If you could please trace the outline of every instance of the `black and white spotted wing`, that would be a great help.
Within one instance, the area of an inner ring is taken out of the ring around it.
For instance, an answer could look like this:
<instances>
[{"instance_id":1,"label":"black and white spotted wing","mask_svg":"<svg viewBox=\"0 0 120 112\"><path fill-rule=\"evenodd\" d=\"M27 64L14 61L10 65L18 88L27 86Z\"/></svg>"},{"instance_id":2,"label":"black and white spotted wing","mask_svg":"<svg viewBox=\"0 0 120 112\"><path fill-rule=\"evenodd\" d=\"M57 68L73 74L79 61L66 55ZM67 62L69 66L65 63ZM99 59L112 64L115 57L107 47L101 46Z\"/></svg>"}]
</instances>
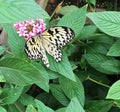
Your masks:
<instances>
[{"instance_id":1,"label":"black and white spotted wing","mask_svg":"<svg viewBox=\"0 0 120 112\"><path fill-rule=\"evenodd\" d=\"M49 67L49 62L47 57L46 54L45 50L42 44L41 40L39 36L36 36L31 38L26 42L25 47L25 51L28 57L28 58L32 60L32 59L35 60L41 58L44 64L48 67Z\"/></svg>"},{"instance_id":2,"label":"black and white spotted wing","mask_svg":"<svg viewBox=\"0 0 120 112\"><path fill-rule=\"evenodd\" d=\"M61 48L64 46L73 39L75 35L74 34L73 30L71 28L65 27L61 27L57 26L59 27L54 27L47 30L42 33L41 36L38 36L30 38L26 43L26 45L25 50L27 54L29 59L35 59L42 58L43 63L48 67L49 67L49 63L48 59L46 55L46 50L47 52L47 53L53 57L58 63L59 60L60 62L62 57Z\"/></svg>"}]
</instances>

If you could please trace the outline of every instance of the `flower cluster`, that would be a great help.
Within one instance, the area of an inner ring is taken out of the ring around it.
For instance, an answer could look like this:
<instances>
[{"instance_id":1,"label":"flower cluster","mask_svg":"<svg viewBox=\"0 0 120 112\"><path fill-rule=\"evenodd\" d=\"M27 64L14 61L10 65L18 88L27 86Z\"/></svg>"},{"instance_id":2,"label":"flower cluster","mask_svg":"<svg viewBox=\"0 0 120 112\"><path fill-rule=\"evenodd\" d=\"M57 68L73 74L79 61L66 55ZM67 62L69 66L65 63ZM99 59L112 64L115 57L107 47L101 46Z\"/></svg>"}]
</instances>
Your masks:
<instances>
[{"instance_id":1,"label":"flower cluster","mask_svg":"<svg viewBox=\"0 0 120 112\"><path fill-rule=\"evenodd\" d=\"M38 33L42 33L45 29L45 24L43 20L42 19L39 19L35 20L31 20L19 22L18 21L15 25L14 23L14 28L17 29L17 34L18 32L19 36L24 36L26 39L27 40L32 37L37 35Z\"/></svg>"}]
</instances>

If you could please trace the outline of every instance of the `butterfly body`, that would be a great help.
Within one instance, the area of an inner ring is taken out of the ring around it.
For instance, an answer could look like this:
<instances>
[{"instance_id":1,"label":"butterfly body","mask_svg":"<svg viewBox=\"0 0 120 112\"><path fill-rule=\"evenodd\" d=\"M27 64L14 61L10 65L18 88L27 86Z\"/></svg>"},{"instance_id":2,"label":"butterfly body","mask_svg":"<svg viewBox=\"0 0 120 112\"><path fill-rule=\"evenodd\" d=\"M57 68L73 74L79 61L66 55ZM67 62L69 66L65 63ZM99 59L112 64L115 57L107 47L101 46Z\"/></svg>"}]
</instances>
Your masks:
<instances>
[{"instance_id":1,"label":"butterfly body","mask_svg":"<svg viewBox=\"0 0 120 112\"><path fill-rule=\"evenodd\" d=\"M48 67L49 67L49 63L48 59L46 55L46 50L47 52L47 53L53 57L58 63L59 60L60 62L62 57L61 48L64 46L74 38L74 33L72 29L67 27L56 26L56 27L51 28L47 30L46 30L41 34L31 38L28 40L27 41L25 47L25 51L28 56L29 59L37 59L41 58L44 64Z\"/></svg>"}]
</instances>

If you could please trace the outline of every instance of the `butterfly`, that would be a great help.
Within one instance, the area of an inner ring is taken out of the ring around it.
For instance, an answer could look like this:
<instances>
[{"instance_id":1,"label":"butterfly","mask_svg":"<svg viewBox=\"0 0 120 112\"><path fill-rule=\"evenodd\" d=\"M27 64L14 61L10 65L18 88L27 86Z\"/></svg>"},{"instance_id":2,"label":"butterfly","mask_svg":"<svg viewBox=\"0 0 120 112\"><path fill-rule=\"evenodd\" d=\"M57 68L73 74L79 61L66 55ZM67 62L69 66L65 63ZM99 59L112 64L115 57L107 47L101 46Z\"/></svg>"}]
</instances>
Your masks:
<instances>
[{"instance_id":1,"label":"butterfly","mask_svg":"<svg viewBox=\"0 0 120 112\"><path fill-rule=\"evenodd\" d=\"M47 67L49 67L50 66L49 61L46 55L46 52L53 57L56 61L57 62L61 61L62 55L61 48L71 41L74 37L75 36L74 32L71 28L60 26L56 26L51 28L47 30L46 29L43 33L36 35L38 36L34 36L27 40L26 44L25 45L25 51L27 55L30 60L35 60L41 58L43 62L46 66Z\"/></svg>"}]
</instances>

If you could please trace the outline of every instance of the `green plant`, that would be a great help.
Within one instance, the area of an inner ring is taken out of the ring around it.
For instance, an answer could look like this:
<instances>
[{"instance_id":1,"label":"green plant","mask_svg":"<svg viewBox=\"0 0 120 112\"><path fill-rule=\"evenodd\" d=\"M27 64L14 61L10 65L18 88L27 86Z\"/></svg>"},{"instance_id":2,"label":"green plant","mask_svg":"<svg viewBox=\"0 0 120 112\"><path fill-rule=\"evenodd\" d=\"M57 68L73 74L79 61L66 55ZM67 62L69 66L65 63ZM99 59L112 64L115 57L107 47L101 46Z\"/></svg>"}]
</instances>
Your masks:
<instances>
[{"instance_id":1,"label":"green plant","mask_svg":"<svg viewBox=\"0 0 120 112\"><path fill-rule=\"evenodd\" d=\"M86 112L106 112L119 111L120 99L120 81L118 81L110 87L110 81L108 76L114 75L115 76L120 74L120 63L119 58L115 58L120 56L119 47L119 40L120 34L119 30L120 24L119 12L110 11L104 12L96 12L87 13L87 4L81 8L74 7L74 10L67 11L68 7L63 9L66 10L64 16L58 20L53 19L51 20L50 16L32 0L25 1L23 0L17 1L19 0L0 0L0 12L0 23L8 34L8 39L9 47L0 46L0 54L2 54L0 61L0 80L1 84L0 93L0 110L3 112ZM72 28L75 33L75 37L73 41L62 50L63 54L62 61L58 63L50 56L48 56L50 63L50 67L46 68L41 62L31 61L28 59L24 51L25 42L23 38L19 37L12 25L17 22L22 21L33 19L37 19L38 18L44 19L46 23L48 28L54 25L62 26L66 26ZM86 16L92 20L94 24L85 25ZM64 12L61 11L63 15Z\"/></svg>"}]
</instances>

